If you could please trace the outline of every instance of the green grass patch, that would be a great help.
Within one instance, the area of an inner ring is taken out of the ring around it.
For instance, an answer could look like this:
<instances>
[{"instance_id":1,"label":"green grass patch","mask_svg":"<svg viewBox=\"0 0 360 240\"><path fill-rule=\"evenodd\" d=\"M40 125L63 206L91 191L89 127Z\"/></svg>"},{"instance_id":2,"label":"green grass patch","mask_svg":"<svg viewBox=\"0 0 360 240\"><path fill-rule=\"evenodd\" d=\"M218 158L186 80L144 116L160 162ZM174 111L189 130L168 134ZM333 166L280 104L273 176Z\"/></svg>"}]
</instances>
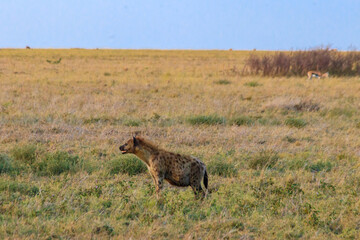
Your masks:
<instances>
[{"instance_id":1,"label":"green grass patch","mask_svg":"<svg viewBox=\"0 0 360 240\"><path fill-rule=\"evenodd\" d=\"M59 60L51 60L47 59L46 61L51 64L59 64L61 62L62 58L57 59Z\"/></svg>"},{"instance_id":2,"label":"green grass patch","mask_svg":"<svg viewBox=\"0 0 360 240\"><path fill-rule=\"evenodd\" d=\"M295 171L300 169L304 169L306 165L308 162L307 160L300 157L294 156L295 157L291 157L282 159L282 163L283 163L285 171L286 170Z\"/></svg>"},{"instance_id":3,"label":"green grass patch","mask_svg":"<svg viewBox=\"0 0 360 240\"><path fill-rule=\"evenodd\" d=\"M216 81L213 83L220 85L227 85L231 84L231 81L225 79L221 79L221 80Z\"/></svg>"},{"instance_id":4,"label":"green grass patch","mask_svg":"<svg viewBox=\"0 0 360 240\"><path fill-rule=\"evenodd\" d=\"M93 234L97 235L99 234L104 234L104 233L109 236L111 236L115 235L115 233L113 227L107 224L104 225L100 227L96 227L93 231ZM104 235L100 235L102 236Z\"/></svg>"},{"instance_id":5,"label":"green grass patch","mask_svg":"<svg viewBox=\"0 0 360 240\"><path fill-rule=\"evenodd\" d=\"M216 115L202 115L198 116L191 116L186 119L187 122L192 125L216 125L225 124L226 122L226 121L225 117L223 117Z\"/></svg>"},{"instance_id":6,"label":"green grass patch","mask_svg":"<svg viewBox=\"0 0 360 240\"><path fill-rule=\"evenodd\" d=\"M255 119L252 118L247 116L237 116L239 117L235 117L230 120L230 124L239 126L243 125L247 125L248 126L253 125L255 123Z\"/></svg>"},{"instance_id":7,"label":"green grass patch","mask_svg":"<svg viewBox=\"0 0 360 240\"><path fill-rule=\"evenodd\" d=\"M216 175L224 177L232 177L237 175L238 170L235 165L231 161L231 160L234 156L235 152L236 151L232 149L224 153L218 153L213 160L210 161L207 165L207 169L209 172L209 174Z\"/></svg>"},{"instance_id":8,"label":"green grass patch","mask_svg":"<svg viewBox=\"0 0 360 240\"><path fill-rule=\"evenodd\" d=\"M279 157L277 153L273 151L263 150L251 157L248 161L248 166L252 169L257 170L265 168L273 168L278 161L279 159Z\"/></svg>"},{"instance_id":9,"label":"green grass patch","mask_svg":"<svg viewBox=\"0 0 360 240\"><path fill-rule=\"evenodd\" d=\"M141 125L141 121L136 119L128 119L124 121L124 125L127 126L131 126L136 127Z\"/></svg>"},{"instance_id":10,"label":"green grass patch","mask_svg":"<svg viewBox=\"0 0 360 240\"><path fill-rule=\"evenodd\" d=\"M54 153L49 153L38 162L33 165L33 170L39 174L39 175L48 176L59 175L63 173L74 173L81 169L83 162L83 161L79 156L68 154L70 153L59 151L58 151Z\"/></svg>"},{"instance_id":11,"label":"green grass patch","mask_svg":"<svg viewBox=\"0 0 360 240\"><path fill-rule=\"evenodd\" d=\"M257 118L257 121L256 121L259 125L266 126L278 126L282 124L283 123L279 120L273 117L266 117L268 116L264 117Z\"/></svg>"},{"instance_id":12,"label":"green grass patch","mask_svg":"<svg viewBox=\"0 0 360 240\"><path fill-rule=\"evenodd\" d=\"M311 164L306 167L306 169L312 172L319 172L323 171L328 172L333 168L333 164L331 162L327 161L318 161L318 162Z\"/></svg>"},{"instance_id":13,"label":"green grass patch","mask_svg":"<svg viewBox=\"0 0 360 240\"><path fill-rule=\"evenodd\" d=\"M213 160L207 164L207 169L209 172L209 174L216 175L224 177L232 177L237 175L237 170L234 165L235 164L224 162L223 162L220 160Z\"/></svg>"},{"instance_id":14,"label":"green grass patch","mask_svg":"<svg viewBox=\"0 0 360 240\"><path fill-rule=\"evenodd\" d=\"M16 146L11 150L11 154L15 160L16 160L23 163L31 165L36 161L36 155L37 147L34 145L25 145L21 146Z\"/></svg>"},{"instance_id":15,"label":"green grass patch","mask_svg":"<svg viewBox=\"0 0 360 240\"><path fill-rule=\"evenodd\" d=\"M135 175L146 172L147 168L145 164L139 159L136 157L132 155L119 155L118 157L110 161L108 168L110 174L116 174L121 173L131 175L129 176Z\"/></svg>"},{"instance_id":16,"label":"green grass patch","mask_svg":"<svg viewBox=\"0 0 360 240\"><path fill-rule=\"evenodd\" d=\"M287 136L283 138L283 140L289 142L289 143L293 143L297 141L297 139L293 137L289 136Z\"/></svg>"},{"instance_id":17,"label":"green grass patch","mask_svg":"<svg viewBox=\"0 0 360 240\"><path fill-rule=\"evenodd\" d=\"M12 173L17 170L14 166L14 164L13 159L8 156L9 155L4 154L0 154L0 174L5 173Z\"/></svg>"},{"instance_id":18,"label":"green grass patch","mask_svg":"<svg viewBox=\"0 0 360 240\"><path fill-rule=\"evenodd\" d=\"M261 86L263 84L261 84L256 81L252 81L245 83L244 86L253 87Z\"/></svg>"},{"instance_id":19,"label":"green grass patch","mask_svg":"<svg viewBox=\"0 0 360 240\"><path fill-rule=\"evenodd\" d=\"M110 117L106 116L92 116L88 118L83 120L83 123L86 124L94 124L98 123L100 124L109 123L113 123L117 121L117 119L114 119Z\"/></svg>"},{"instance_id":20,"label":"green grass patch","mask_svg":"<svg viewBox=\"0 0 360 240\"><path fill-rule=\"evenodd\" d=\"M354 115L356 114L356 110L348 108L334 108L328 111L329 115L329 116L334 117L339 117L344 116L348 118L350 118Z\"/></svg>"},{"instance_id":21,"label":"green grass patch","mask_svg":"<svg viewBox=\"0 0 360 240\"><path fill-rule=\"evenodd\" d=\"M1 181L0 184L0 192L8 191L9 192L18 192L21 194L30 196L34 196L38 194L39 193L39 189L37 186L33 186L29 184L25 183L21 183L14 181Z\"/></svg>"},{"instance_id":22,"label":"green grass patch","mask_svg":"<svg viewBox=\"0 0 360 240\"><path fill-rule=\"evenodd\" d=\"M304 120L299 118L289 118L285 120L285 124L288 126L292 127L301 128L305 127L307 124L308 123Z\"/></svg>"}]
</instances>

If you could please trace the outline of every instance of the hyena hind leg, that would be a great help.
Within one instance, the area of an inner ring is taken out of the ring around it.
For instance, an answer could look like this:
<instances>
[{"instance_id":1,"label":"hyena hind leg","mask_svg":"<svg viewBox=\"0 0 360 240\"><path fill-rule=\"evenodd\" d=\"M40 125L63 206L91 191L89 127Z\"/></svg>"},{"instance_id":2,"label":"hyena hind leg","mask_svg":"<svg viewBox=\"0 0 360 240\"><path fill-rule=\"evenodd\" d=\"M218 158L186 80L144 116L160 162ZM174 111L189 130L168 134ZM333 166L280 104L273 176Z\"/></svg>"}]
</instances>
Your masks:
<instances>
[{"instance_id":1,"label":"hyena hind leg","mask_svg":"<svg viewBox=\"0 0 360 240\"><path fill-rule=\"evenodd\" d=\"M200 196L202 200L205 196L205 192L202 188L200 184L195 184L197 185L191 185L192 188L195 195L195 199L198 199Z\"/></svg>"}]
</instances>

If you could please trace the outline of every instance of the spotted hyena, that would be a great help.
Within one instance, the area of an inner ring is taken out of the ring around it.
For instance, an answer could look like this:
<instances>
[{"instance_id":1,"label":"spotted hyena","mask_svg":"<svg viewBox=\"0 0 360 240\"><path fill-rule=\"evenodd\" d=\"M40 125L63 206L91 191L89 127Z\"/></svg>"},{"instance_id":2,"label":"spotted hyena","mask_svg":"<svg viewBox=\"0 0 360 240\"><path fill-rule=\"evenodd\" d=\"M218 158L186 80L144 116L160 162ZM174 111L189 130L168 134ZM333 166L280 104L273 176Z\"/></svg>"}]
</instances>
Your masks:
<instances>
[{"instance_id":1,"label":"spotted hyena","mask_svg":"<svg viewBox=\"0 0 360 240\"><path fill-rule=\"evenodd\" d=\"M163 186L163 181L164 179L173 185L181 187L191 186L197 198L200 193L203 198L206 193L201 186L201 182L202 180L207 191L208 185L208 177L205 164L196 157L177 154L160 149L153 144L139 136L137 136L130 139L123 145L119 147L120 151L124 154L130 153L134 154L146 164L153 179L156 189L157 198L159 199L161 190Z\"/></svg>"}]
</instances>

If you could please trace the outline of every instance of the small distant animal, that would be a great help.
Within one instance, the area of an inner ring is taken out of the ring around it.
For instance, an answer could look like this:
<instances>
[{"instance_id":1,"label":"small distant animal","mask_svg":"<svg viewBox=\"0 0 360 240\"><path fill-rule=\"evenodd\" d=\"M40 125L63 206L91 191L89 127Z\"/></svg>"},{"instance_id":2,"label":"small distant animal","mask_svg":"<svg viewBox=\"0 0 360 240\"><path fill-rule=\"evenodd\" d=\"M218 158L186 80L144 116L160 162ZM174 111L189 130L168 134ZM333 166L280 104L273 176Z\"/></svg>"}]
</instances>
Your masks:
<instances>
[{"instance_id":1,"label":"small distant animal","mask_svg":"<svg viewBox=\"0 0 360 240\"><path fill-rule=\"evenodd\" d=\"M328 72L324 73L322 73L318 71L308 71L307 75L309 80L313 78L311 77L315 77L320 79L321 78L325 78L329 77L329 73Z\"/></svg>"},{"instance_id":2,"label":"small distant animal","mask_svg":"<svg viewBox=\"0 0 360 240\"><path fill-rule=\"evenodd\" d=\"M26 49L31 49L30 46L26 46Z\"/></svg>"},{"instance_id":3,"label":"small distant animal","mask_svg":"<svg viewBox=\"0 0 360 240\"><path fill-rule=\"evenodd\" d=\"M175 186L182 187L192 186L191 187L197 199L201 193L201 198L205 198L208 187L208 176L205 164L196 157L183 155L170 152L159 148L152 143L141 137L137 136L130 139L124 144L119 147L122 154L127 154L129 153L134 154L146 164L154 182L156 189L157 200L160 198L160 191L163 187L163 179ZM202 179L206 190L206 192L202 189L201 184Z\"/></svg>"}]
</instances>

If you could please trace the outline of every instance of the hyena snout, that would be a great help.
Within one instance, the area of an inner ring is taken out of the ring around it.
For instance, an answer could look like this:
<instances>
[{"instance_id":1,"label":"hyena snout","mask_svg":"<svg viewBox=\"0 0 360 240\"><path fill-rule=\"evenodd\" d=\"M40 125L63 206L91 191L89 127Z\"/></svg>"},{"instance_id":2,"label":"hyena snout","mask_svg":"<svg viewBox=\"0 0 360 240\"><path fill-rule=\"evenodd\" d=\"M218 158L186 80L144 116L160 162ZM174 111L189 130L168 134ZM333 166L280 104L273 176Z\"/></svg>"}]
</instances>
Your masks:
<instances>
[{"instance_id":1,"label":"hyena snout","mask_svg":"<svg viewBox=\"0 0 360 240\"><path fill-rule=\"evenodd\" d=\"M119 148L119 149L122 153L123 154L127 153L127 150L125 148L126 146L125 145L121 145Z\"/></svg>"}]
</instances>

